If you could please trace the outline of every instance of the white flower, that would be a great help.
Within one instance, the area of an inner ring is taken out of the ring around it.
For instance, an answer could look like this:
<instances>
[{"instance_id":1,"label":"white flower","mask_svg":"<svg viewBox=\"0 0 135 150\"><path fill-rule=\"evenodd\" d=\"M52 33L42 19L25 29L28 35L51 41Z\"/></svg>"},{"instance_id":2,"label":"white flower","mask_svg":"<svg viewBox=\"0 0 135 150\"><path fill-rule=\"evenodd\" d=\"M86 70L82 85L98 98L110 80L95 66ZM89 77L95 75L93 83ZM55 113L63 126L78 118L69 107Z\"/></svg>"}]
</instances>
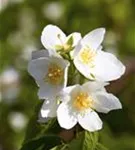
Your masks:
<instances>
[{"instance_id":1,"label":"white flower","mask_svg":"<svg viewBox=\"0 0 135 150\"><path fill-rule=\"evenodd\" d=\"M56 117L56 113L58 106L57 100L54 98L52 98L48 100L45 100L42 106L41 111L40 110L41 116L42 118L46 118L50 117L53 118L51 117Z\"/></svg>"},{"instance_id":2,"label":"white flower","mask_svg":"<svg viewBox=\"0 0 135 150\"><path fill-rule=\"evenodd\" d=\"M48 51L42 50L43 51L35 52L34 52L32 56L32 60L30 62L28 66L28 72L35 78L36 82L39 86L40 88L38 94L39 98L44 99L50 99L65 87L66 87L67 81L67 71L69 64L69 62L68 61L56 56L49 56Z\"/></svg>"},{"instance_id":3,"label":"white flower","mask_svg":"<svg viewBox=\"0 0 135 150\"><path fill-rule=\"evenodd\" d=\"M63 33L63 31L59 28L57 26L51 25L47 25L43 30L41 37L41 41L45 48L56 52L56 51L59 52L65 53L70 51L74 49L74 48L78 43L78 42L81 38L81 34L76 32L73 33L66 37L65 33Z\"/></svg>"},{"instance_id":4,"label":"white flower","mask_svg":"<svg viewBox=\"0 0 135 150\"><path fill-rule=\"evenodd\" d=\"M62 89L59 93L50 99L44 101L43 105L42 105L40 113L42 118L52 118L57 116L57 109L59 105L61 102L62 98L64 98L63 94L64 94Z\"/></svg>"},{"instance_id":5,"label":"white flower","mask_svg":"<svg viewBox=\"0 0 135 150\"><path fill-rule=\"evenodd\" d=\"M92 80L109 81L114 80L119 78L123 75L125 71L125 67L114 55L107 52L102 51L102 46L100 45L102 42L104 37L105 31L105 29L103 28L99 28L92 31L86 35L84 37L79 43L76 47L73 55L74 59L74 63L76 67L79 71L81 73L87 78Z\"/></svg>"},{"instance_id":6,"label":"white flower","mask_svg":"<svg viewBox=\"0 0 135 150\"><path fill-rule=\"evenodd\" d=\"M92 132L98 130L100 130L102 127L102 122L99 117L95 110L99 112L106 113L107 113L112 110L116 109L120 109L122 108L121 104L117 98L114 95L107 93L104 87L106 84L107 83L95 82L88 82L82 85L76 85L65 88L65 91L68 96L65 97L63 101L59 106L57 110L57 115L60 126L66 129L70 129L71 128L77 124L77 122L85 129Z\"/></svg>"}]
</instances>

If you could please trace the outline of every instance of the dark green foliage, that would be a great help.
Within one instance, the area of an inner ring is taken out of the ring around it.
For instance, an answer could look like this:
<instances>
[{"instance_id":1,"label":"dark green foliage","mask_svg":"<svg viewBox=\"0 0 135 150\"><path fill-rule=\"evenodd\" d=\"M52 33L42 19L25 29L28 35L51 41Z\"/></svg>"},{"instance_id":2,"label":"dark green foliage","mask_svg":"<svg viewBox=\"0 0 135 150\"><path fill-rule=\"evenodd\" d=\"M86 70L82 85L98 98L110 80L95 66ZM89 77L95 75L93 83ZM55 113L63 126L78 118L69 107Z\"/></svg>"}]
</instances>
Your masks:
<instances>
[{"instance_id":1,"label":"dark green foliage","mask_svg":"<svg viewBox=\"0 0 135 150\"><path fill-rule=\"evenodd\" d=\"M24 143L21 149L22 150L50 150L50 148L55 147L53 146L61 144L61 140L58 136L50 135L46 135L48 136L43 136L39 138L30 140L31 141L26 141L28 142Z\"/></svg>"}]
</instances>

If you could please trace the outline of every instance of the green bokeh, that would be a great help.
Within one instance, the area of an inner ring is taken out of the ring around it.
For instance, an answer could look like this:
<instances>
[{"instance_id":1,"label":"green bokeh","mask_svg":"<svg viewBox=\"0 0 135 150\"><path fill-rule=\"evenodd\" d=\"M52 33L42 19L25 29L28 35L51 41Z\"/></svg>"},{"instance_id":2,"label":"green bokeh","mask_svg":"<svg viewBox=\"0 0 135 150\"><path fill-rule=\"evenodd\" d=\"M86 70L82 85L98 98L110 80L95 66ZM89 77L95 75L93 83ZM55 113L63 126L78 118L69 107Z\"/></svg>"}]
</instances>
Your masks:
<instances>
[{"instance_id":1,"label":"green bokeh","mask_svg":"<svg viewBox=\"0 0 135 150\"><path fill-rule=\"evenodd\" d=\"M23 114L29 120L34 112L34 108L38 102L37 91L38 89L32 77L30 77L27 71L27 65L30 58L29 55L30 51L42 49L43 47L40 42L40 38L42 30L47 24L54 24L58 26L67 34L69 34L75 31L80 32L84 35L93 29L99 27L105 27L107 31L105 40L103 44L105 50L113 52L125 63L131 61L130 65L135 66L134 62L135 58L135 0L60 0L56 1L48 0L25 0L19 1L11 0L7 6L0 11L0 74L3 74L4 71L10 68L14 68L19 74L19 80L17 83L20 89L20 91L15 98L11 100L3 95L3 91L6 90L8 85L2 85L0 80L1 87L0 88L1 92L0 111L0 149L5 150L15 150L19 149L23 140L25 134L26 126L18 131L12 127L9 119L11 113L16 112ZM106 115L101 115L104 122L104 128L101 132L101 142L111 150L135 150L135 85L135 69L125 78L123 86L119 92L115 92L123 104L123 111L113 111ZM53 7L51 12L47 9L52 5ZM60 13L55 15L55 8Z\"/></svg>"}]
</instances>

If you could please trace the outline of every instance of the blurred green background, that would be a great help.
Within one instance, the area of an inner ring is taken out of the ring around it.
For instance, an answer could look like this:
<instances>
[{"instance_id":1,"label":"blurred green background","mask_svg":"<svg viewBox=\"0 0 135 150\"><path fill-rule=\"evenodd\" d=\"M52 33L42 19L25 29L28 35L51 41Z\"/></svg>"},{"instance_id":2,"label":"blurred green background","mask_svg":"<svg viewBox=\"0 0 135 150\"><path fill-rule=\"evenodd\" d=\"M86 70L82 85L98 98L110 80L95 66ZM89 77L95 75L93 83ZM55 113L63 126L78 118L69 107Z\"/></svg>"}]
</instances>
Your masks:
<instances>
[{"instance_id":1,"label":"blurred green background","mask_svg":"<svg viewBox=\"0 0 135 150\"><path fill-rule=\"evenodd\" d=\"M39 101L37 95L37 91L38 89L34 81L27 71L28 60L30 60L32 51L42 49L43 47L40 42L40 38L42 30L47 24L54 24L58 26L67 34L69 34L75 31L81 32L83 35L95 28L100 27L105 27L107 31L103 45L105 50L115 54L127 67L127 72L123 78L114 82L108 87L108 91L114 93L121 101L123 105L123 110L113 111L106 115L101 115L101 117L104 122L104 127L100 135L100 141L111 150L135 150L135 1L133 0L59 0L55 1L49 0L0 0L0 150L17 150L20 148L24 138L28 122L34 112L34 108Z\"/></svg>"}]
</instances>

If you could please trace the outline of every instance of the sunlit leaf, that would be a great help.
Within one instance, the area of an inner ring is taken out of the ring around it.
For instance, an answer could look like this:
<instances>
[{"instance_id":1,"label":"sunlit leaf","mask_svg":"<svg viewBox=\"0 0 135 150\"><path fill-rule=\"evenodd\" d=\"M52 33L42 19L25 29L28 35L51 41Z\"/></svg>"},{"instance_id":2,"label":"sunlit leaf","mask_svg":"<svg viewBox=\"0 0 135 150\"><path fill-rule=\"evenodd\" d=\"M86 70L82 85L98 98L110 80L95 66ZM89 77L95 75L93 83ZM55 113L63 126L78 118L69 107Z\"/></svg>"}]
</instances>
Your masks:
<instances>
[{"instance_id":1,"label":"sunlit leaf","mask_svg":"<svg viewBox=\"0 0 135 150\"><path fill-rule=\"evenodd\" d=\"M97 143L98 138L98 134L96 133L91 133L87 131L82 131L84 132L79 133L76 139L73 140L69 145L69 150L95 150Z\"/></svg>"}]
</instances>

